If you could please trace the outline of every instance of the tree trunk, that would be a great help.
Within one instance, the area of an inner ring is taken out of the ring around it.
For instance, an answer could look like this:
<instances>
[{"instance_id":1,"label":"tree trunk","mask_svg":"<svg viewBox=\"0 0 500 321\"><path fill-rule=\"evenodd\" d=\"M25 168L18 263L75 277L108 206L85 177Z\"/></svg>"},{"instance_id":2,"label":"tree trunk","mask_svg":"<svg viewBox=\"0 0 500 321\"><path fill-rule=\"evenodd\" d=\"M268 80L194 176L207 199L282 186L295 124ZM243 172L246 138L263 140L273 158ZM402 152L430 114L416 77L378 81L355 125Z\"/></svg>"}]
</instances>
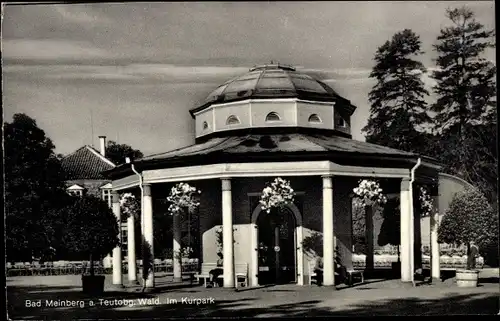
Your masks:
<instances>
[{"instance_id":1,"label":"tree trunk","mask_svg":"<svg viewBox=\"0 0 500 321\"><path fill-rule=\"evenodd\" d=\"M93 276L95 275L94 270L94 262L92 252L90 255L90 275Z\"/></svg>"}]
</instances>

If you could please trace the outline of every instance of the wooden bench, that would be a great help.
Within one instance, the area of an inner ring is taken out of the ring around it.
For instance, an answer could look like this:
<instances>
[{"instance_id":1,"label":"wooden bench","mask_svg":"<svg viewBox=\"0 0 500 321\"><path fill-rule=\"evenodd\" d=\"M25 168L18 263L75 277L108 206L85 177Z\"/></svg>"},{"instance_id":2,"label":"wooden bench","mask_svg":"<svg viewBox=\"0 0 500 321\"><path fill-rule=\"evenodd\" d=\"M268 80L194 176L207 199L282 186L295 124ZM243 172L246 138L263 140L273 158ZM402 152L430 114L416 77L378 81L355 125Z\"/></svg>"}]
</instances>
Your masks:
<instances>
[{"instance_id":1,"label":"wooden bench","mask_svg":"<svg viewBox=\"0 0 500 321\"><path fill-rule=\"evenodd\" d=\"M236 263L235 266L235 284L236 288L241 287L248 287L248 265L245 263ZM210 277L210 271L217 268L217 263L202 263L200 273L193 275L199 284L199 279L203 279L205 287L207 286L207 281ZM223 279L223 275L219 275L217 279Z\"/></svg>"},{"instance_id":2,"label":"wooden bench","mask_svg":"<svg viewBox=\"0 0 500 321\"><path fill-rule=\"evenodd\" d=\"M364 281L364 274L362 270L347 269L346 274L347 272L347 280L348 284L347 285L351 286L355 284L356 283L363 283ZM316 263L314 261L310 261L309 264L309 285L313 285L313 279L317 281L317 273L313 270L315 270ZM359 282L354 282L354 277L356 276L360 277L361 281ZM335 274L337 276L339 275L336 271Z\"/></svg>"}]
</instances>

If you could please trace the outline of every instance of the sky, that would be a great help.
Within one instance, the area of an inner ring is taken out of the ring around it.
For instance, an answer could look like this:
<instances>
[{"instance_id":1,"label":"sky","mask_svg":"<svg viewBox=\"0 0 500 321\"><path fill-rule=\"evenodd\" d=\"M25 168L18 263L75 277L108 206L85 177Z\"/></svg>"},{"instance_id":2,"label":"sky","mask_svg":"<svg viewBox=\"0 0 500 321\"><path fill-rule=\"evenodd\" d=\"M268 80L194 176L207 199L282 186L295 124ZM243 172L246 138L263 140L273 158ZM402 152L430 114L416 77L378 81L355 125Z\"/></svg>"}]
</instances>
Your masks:
<instances>
[{"instance_id":1,"label":"sky","mask_svg":"<svg viewBox=\"0 0 500 321\"><path fill-rule=\"evenodd\" d=\"M292 65L307 72L318 72L326 83L358 107L352 120L353 139L365 140L361 130L369 116L368 94L374 83L368 76L374 64L373 57L377 48L399 31L410 28L420 36L424 53L419 59L431 70L437 54L432 49L441 28L451 24L445 17L446 8L466 5L474 11L477 19L489 29L494 29L494 1L386 1L306 2L145 2L4 6L2 30L2 64L4 121L10 122L14 113L24 113L33 118L54 142L57 153L68 154L86 144L99 146L97 135L101 135L140 150L146 155L163 152L194 143L194 122L188 111L199 105L210 92L225 81L248 71L252 66L273 61ZM434 81L424 74L423 79L430 90ZM486 58L495 61L495 53L491 50Z\"/></svg>"}]
</instances>

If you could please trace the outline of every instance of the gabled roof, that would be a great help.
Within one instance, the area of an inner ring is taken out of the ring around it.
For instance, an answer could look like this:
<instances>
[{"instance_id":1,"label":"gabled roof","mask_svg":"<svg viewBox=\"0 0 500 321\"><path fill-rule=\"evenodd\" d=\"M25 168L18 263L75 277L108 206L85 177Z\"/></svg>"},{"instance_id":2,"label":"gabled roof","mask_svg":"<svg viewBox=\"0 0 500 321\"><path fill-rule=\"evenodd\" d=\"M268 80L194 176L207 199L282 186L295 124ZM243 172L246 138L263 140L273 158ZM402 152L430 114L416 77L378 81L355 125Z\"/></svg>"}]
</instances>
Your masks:
<instances>
[{"instance_id":1,"label":"gabled roof","mask_svg":"<svg viewBox=\"0 0 500 321\"><path fill-rule=\"evenodd\" d=\"M115 166L112 162L103 156L96 150L90 146L86 145L64 157L61 162L63 171L64 171L66 180L89 179L108 179L102 175L102 172L114 168Z\"/></svg>"},{"instance_id":2,"label":"gabled roof","mask_svg":"<svg viewBox=\"0 0 500 321\"><path fill-rule=\"evenodd\" d=\"M67 190L84 190L85 188L77 184L75 184L67 188Z\"/></svg>"},{"instance_id":3,"label":"gabled roof","mask_svg":"<svg viewBox=\"0 0 500 321\"><path fill-rule=\"evenodd\" d=\"M108 183L100 187L100 189L110 189L112 188L112 184L110 183Z\"/></svg>"}]
</instances>

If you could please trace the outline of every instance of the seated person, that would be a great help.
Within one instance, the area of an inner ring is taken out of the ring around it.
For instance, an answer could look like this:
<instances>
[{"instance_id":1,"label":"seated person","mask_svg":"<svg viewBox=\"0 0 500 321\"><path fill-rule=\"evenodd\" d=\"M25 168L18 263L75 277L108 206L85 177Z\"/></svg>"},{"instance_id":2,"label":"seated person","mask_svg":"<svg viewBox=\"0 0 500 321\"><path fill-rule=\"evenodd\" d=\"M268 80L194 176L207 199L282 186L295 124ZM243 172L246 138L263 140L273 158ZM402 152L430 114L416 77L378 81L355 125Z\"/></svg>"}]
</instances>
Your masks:
<instances>
[{"instance_id":1,"label":"seated person","mask_svg":"<svg viewBox=\"0 0 500 321\"><path fill-rule=\"evenodd\" d=\"M220 275L223 275L223 254L220 252L217 253L219 257L217 261L217 267L209 272L210 280L209 279L209 284L207 284L207 287L211 287L216 285L215 283Z\"/></svg>"},{"instance_id":2,"label":"seated person","mask_svg":"<svg viewBox=\"0 0 500 321\"><path fill-rule=\"evenodd\" d=\"M318 286L321 286L323 281L323 261L322 257L318 257L315 264L314 271L316 274L316 282Z\"/></svg>"}]
</instances>

